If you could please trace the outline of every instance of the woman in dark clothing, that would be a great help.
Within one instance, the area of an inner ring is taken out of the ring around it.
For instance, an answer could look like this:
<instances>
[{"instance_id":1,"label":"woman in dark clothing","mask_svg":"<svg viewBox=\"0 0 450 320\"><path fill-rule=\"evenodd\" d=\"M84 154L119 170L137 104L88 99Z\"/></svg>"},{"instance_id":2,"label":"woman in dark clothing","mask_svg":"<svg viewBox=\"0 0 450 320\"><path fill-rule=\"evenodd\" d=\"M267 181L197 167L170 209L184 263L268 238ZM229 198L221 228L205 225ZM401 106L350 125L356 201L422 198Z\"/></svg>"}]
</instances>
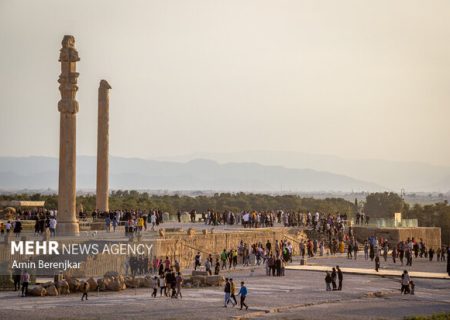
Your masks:
<instances>
[{"instance_id":1,"label":"woman in dark clothing","mask_svg":"<svg viewBox=\"0 0 450 320\"><path fill-rule=\"evenodd\" d=\"M326 285L326 291L331 291L331 287L330 285L332 281L330 273L327 270L325 279Z\"/></svg>"},{"instance_id":2,"label":"woman in dark clothing","mask_svg":"<svg viewBox=\"0 0 450 320\"><path fill-rule=\"evenodd\" d=\"M21 219L18 219L15 221L14 228L13 232L15 233L17 239L18 238L20 237L20 234L22 230L22 224L20 220Z\"/></svg>"},{"instance_id":3,"label":"woman in dark clothing","mask_svg":"<svg viewBox=\"0 0 450 320\"><path fill-rule=\"evenodd\" d=\"M337 278L337 273L335 268L332 268L331 279L333 290L337 290L336 280Z\"/></svg>"}]
</instances>

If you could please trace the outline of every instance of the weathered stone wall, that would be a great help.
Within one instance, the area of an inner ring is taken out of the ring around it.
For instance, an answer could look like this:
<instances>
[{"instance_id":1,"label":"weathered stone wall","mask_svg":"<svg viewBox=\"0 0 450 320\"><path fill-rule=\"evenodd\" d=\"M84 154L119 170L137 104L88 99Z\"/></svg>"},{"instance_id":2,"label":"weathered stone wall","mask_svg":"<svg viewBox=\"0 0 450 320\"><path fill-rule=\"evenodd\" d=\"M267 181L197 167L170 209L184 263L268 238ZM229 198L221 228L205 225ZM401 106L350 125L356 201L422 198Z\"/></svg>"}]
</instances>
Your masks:
<instances>
[{"instance_id":1,"label":"weathered stone wall","mask_svg":"<svg viewBox=\"0 0 450 320\"><path fill-rule=\"evenodd\" d=\"M298 240L305 237L301 230L296 229L276 228L270 229L251 229L240 231L221 232L213 233L209 231L171 232L164 233L164 237L154 238L144 238L137 243L152 245L152 252L149 258L153 260L153 257L164 258L168 255L172 261L178 260L182 268L187 268L192 267L195 255L200 251L202 256L203 261L210 253L215 257L224 249L236 248L241 240L250 245L254 243L260 242L264 244L269 240L274 244L276 240L287 240L293 242L294 254L298 252ZM81 261L81 268L69 270L66 274L76 277L81 277L100 276L109 271L116 271L124 275L126 255L114 255L102 254L87 256L76 256L66 255L51 256L39 257L34 255L33 260L42 259L46 261L63 261L67 259L71 261ZM13 260L26 261L28 257L17 255L11 256L10 251L9 244L5 243L0 243L0 261L7 261L10 266ZM80 238L79 239L65 240L59 242L68 243L77 243L98 242L103 240L84 239ZM52 272L46 276L53 276ZM103 241L113 243L116 241Z\"/></svg>"},{"instance_id":2,"label":"weathered stone wall","mask_svg":"<svg viewBox=\"0 0 450 320\"><path fill-rule=\"evenodd\" d=\"M405 240L413 238L416 240L422 239L426 243L427 247L432 247L436 249L441 246L441 229L438 227L428 227L406 228L386 228L368 227L364 227L354 226L353 228L357 241L362 242L370 236L382 237L388 240L391 244L397 243L400 241Z\"/></svg>"},{"instance_id":3,"label":"weathered stone wall","mask_svg":"<svg viewBox=\"0 0 450 320\"><path fill-rule=\"evenodd\" d=\"M236 248L241 240L245 243L251 244L260 242L264 244L269 240L274 244L276 240L280 241L286 239L293 242L294 254L298 249L298 240L305 237L303 233L297 230L281 228L276 228L272 229L253 229L246 231L236 231L216 233L197 233L189 235L178 233L167 234L164 239L159 239L152 242L154 250L154 254L158 257L163 257L168 256L173 260L178 260L183 267L188 267L193 265L194 257L199 250L204 258L208 254L218 255L225 249Z\"/></svg>"},{"instance_id":4,"label":"weathered stone wall","mask_svg":"<svg viewBox=\"0 0 450 320\"><path fill-rule=\"evenodd\" d=\"M306 236L301 229L287 228L269 228L267 229L256 229L225 231L218 232L191 230L187 232L165 232L163 237L144 238L138 242L153 246L150 259L154 257L163 258L168 255L172 261L178 260L183 269L192 267L196 253L200 250L203 260L211 253L214 258L224 249L236 248L241 240L248 244L260 242L264 244L269 240L273 243L277 240L287 240L293 242L294 254L298 254L298 241ZM374 235L388 239L390 243L396 243L401 240L414 237L416 240L423 239L428 247L436 248L441 245L441 237L440 228L370 228L354 226L354 230L357 240L362 242L370 236ZM43 260L61 261L65 259L81 261L81 269L72 269L69 274L76 277L100 276L111 270L124 274L126 255L117 255L99 254L92 256L77 257L66 255L62 255L50 258L46 256ZM17 255L11 256L8 243L0 243L0 262L6 261L10 264L15 259L24 261L27 257ZM103 240L84 239L80 238L71 242L84 243ZM104 241L113 243L116 241ZM36 260L40 257L32 257ZM66 244L71 241L65 240Z\"/></svg>"}]
</instances>

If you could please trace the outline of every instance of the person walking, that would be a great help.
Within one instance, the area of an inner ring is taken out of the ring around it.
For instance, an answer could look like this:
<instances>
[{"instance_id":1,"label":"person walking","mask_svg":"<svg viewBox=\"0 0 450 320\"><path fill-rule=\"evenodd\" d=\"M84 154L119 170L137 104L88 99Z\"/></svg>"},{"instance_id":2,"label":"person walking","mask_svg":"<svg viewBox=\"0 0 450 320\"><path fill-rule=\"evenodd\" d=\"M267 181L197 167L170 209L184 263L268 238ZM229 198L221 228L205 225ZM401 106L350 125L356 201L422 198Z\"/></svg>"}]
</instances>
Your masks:
<instances>
[{"instance_id":1,"label":"person walking","mask_svg":"<svg viewBox=\"0 0 450 320\"><path fill-rule=\"evenodd\" d=\"M357 241L355 240L354 244L353 245L353 250L354 260L357 260L357 257L359 249Z\"/></svg>"},{"instance_id":2,"label":"person walking","mask_svg":"<svg viewBox=\"0 0 450 320\"><path fill-rule=\"evenodd\" d=\"M410 280L409 289L410 287L410 294L413 295L415 294L415 285L414 281Z\"/></svg>"},{"instance_id":3,"label":"person walking","mask_svg":"<svg viewBox=\"0 0 450 320\"><path fill-rule=\"evenodd\" d=\"M231 296L231 285L228 278L225 279L224 295L224 307L227 307L228 303L231 302L233 307L235 305L233 301L232 302L230 298Z\"/></svg>"},{"instance_id":4,"label":"person walking","mask_svg":"<svg viewBox=\"0 0 450 320\"><path fill-rule=\"evenodd\" d=\"M15 291L21 290L20 289L21 273L21 269L15 267L13 270L13 278Z\"/></svg>"},{"instance_id":5,"label":"person walking","mask_svg":"<svg viewBox=\"0 0 450 320\"><path fill-rule=\"evenodd\" d=\"M379 255L376 255L375 260L375 268L376 272L379 272L380 264L380 260Z\"/></svg>"},{"instance_id":6,"label":"person walking","mask_svg":"<svg viewBox=\"0 0 450 320\"><path fill-rule=\"evenodd\" d=\"M182 287L183 280L182 276L180 272L178 272L176 279L176 297L177 299L179 295L180 298L182 298L181 289L181 285Z\"/></svg>"},{"instance_id":7,"label":"person walking","mask_svg":"<svg viewBox=\"0 0 450 320\"><path fill-rule=\"evenodd\" d=\"M410 292L409 287L410 283L410 279L411 280L407 270L404 270L404 271L401 277L401 294L406 294Z\"/></svg>"},{"instance_id":8,"label":"person walking","mask_svg":"<svg viewBox=\"0 0 450 320\"><path fill-rule=\"evenodd\" d=\"M115 232L118 225L118 221L116 216L114 216L112 220L113 233L114 232Z\"/></svg>"},{"instance_id":9,"label":"person walking","mask_svg":"<svg viewBox=\"0 0 450 320\"><path fill-rule=\"evenodd\" d=\"M16 236L16 238L20 238L21 233L22 229L22 224L19 218L17 218L17 219L14 223L13 231Z\"/></svg>"},{"instance_id":10,"label":"person walking","mask_svg":"<svg viewBox=\"0 0 450 320\"><path fill-rule=\"evenodd\" d=\"M56 221L55 217L51 217L49 221L49 227L50 233L50 237L55 237L56 235L56 231L57 219Z\"/></svg>"},{"instance_id":11,"label":"person walking","mask_svg":"<svg viewBox=\"0 0 450 320\"><path fill-rule=\"evenodd\" d=\"M396 262L397 252L397 248L394 244L392 251L392 257L394 265Z\"/></svg>"},{"instance_id":12,"label":"person walking","mask_svg":"<svg viewBox=\"0 0 450 320\"><path fill-rule=\"evenodd\" d=\"M339 267L340 266L336 266L337 274L339 283L338 284L338 288L337 290L341 291L342 289L343 277L343 273Z\"/></svg>"},{"instance_id":13,"label":"person walking","mask_svg":"<svg viewBox=\"0 0 450 320\"><path fill-rule=\"evenodd\" d=\"M110 232L110 228L111 220L108 214L105 219L105 230L106 232Z\"/></svg>"},{"instance_id":14,"label":"person walking","mask_svg":"<svg viewBox=\"0 0 450 320\"><path fill-rule=\"evenodd\" d=\"M153 212L150 217L150 220L152 227L151 226L151 231L154 231L155 229L156 222L157 218L155 213Z\"/></svg>"},{"instance_id":15,"label":"person walking","mask_svg":"<svg viewBox=\"0 0 450 320\"><path fill-rule=\"evenodd\" d=\"M28 293L28 287L30 279L30 275L27 270L24 270L24 271L21 277L22 289L22 297L25 297Z\"/></svg>"},{"instance_id":16,"label":"person walking","mask_svg":"<svg viewBox=\"0 0 450 320\"><path fill-rule=\"evenodd\" d=\"M237 305L237 302L235 294L236 290L235 285L232 278L228 279L230 280L230 288L231 286L230 291L231 289L230 294L230 302L232 298L233 301L234 299L234 304Z\"/></svg>"},{"instance_id":17,"label":"person walking","mask_svg":"<svg viewBox=\"0 0 450 320\"><path fill-rule=\"evenodd\" d=\"M81 288L82 295L81 300L82 301L84 301L84 297L87 301L88 299L88 288L89 290L88 283L86 282L84 282Z\"/></svg>"},{"instance_id":18,"label":"person walking","mask_svg":"<svg viewBox=\"0 0 450 320\"><path fill-rule=\"evenodd\" d=\"M208 275L212 275L212 271L211 267L212 269L211 261L208 259L206 259L205 264L205 269L208 274Z\"/></svg>"},{"instance_id":19,"label":"person walking","mask_svg":"<svg viewBox=\"0 0 450 320\"><path fill-rule=\"evenodd\" d=\"M11 221L8 220L5 226L6 232L8 234L9 234L12 227Z\"/></svg>"},{"instance_id":20,"label":"person walking","mask_svg":"<svg viewBox=\"0 0 450 320\"><path fill-rule=\"evenodd\" d=\"M159 284L158 278L156 275L153 277L152 284L153 291L151 296L154 298L156 298Z\"/></svg>"},{"instance_id":21,"label":"person walking","mask_svg":"<svg viewBox=\"0 0 450 320\"><path fill-rule=\"evenodd\" d=\"M167 296L166 285L166 280L164 276L165 275L161 275L159 280L160 294L160 298L162 295L164 291L164 295Z\"/></svg>"},{"instance_id":22,"label":"person walking","mask_svg":"<svg viewBox=\"0 0 450 320\"><path fill-rule=\"evenodd\" d=\"M336 280L337 276L336 269L334 268L332 268L331 279L333 289L334 290L332 291L337 290Z\"/></svg>"},{"instance_id":23,"label":"person walking","mask_svg":"<svg viewBox=\"0 0 450 320\"><path fill-rule=\"evenodd\" d=\"M332 283L330 272L327 271L326 274L325 278L326 286L326 291L330 291L332 290L331 287L331 281Z\"/></svg>"},{"instance_id":24,"label":"person walking","mask_svg":"<svg viewBox=\"0 0 450 320\"><path fill-rule=\"evenodd\" d=\"M220 259L216 258L215 269L214 275L215 273L215 275L219 275L220 271L220 265L219 260Z\"/></svg>"},{"instance_id":25,"label":"person walking","mask_svg":"<svg viewBox=\"0 0 450 320\"><path fill-rule=\"evenodd\" d=\"M367 240L365 240L364 245L364 252L365 260L368 260L369 256L369 245Z\"/></svg>"},{"instance_id":26,"label":"person walking","mask_svg":"<svg viewBox=\"0 0 450 320\"><path fill-rule=\"evenodd\" d=\"M223 249L223 253L222 251L220 258L222 262L222 270L225 269L226 269L226 265L228 258L228 252L227 254L226 249Z\"/></svg>"},{"instance_id":27,"label":"person walking","mask_svg":"<svg viewBox=\"0 0 450 320\"><path fill-rule=\"evenodd\" d=\"M240 295L240 309L241 311L244 305L247 311L248 310L248 306L245 302L245 300L248 294L248 291L243 281L242 280L240 290L238 294L239 297Z\"/></svg>"},{"instance_id":28,"label":"person walking","mask_svg":"<svg viewBox=\"0 0 450 320\"><path fill-rule=\"evenodd\" d=\"M194 259L194 270L196 270L198 269L196 268L201 266L201 257L200 252L197 252L197 254Z\"/></svg>"}]
</instances>

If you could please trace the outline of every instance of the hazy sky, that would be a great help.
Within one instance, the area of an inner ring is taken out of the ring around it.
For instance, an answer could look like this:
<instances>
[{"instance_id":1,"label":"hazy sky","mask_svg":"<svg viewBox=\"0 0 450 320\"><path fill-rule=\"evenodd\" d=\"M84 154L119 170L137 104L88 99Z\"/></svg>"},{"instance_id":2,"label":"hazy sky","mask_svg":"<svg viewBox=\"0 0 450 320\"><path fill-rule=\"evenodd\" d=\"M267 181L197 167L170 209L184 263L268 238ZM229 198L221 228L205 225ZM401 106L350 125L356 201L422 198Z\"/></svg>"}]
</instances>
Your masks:
<instances>
[{"instance_id":1,"label":"hazy sky","mask_svg":"<svg viewBox=\"0 0 450 320\"><path fill-rule=\"evenodd\" d=\"M107 79L112 87L110 98L110 154L148 158L197 152L221 152L251 150L284 150L337 155L345 157L414 160L450 165L450 0L418 1L375 1L295 0L291 1L233 0L124 1L0 0L0 155L58 155L59 140L58 86L60 42L65 34L74 35L81 60L78 64L79 76L78 154L92 155L96 153L97 92L99 79Z\"/></svg>"}]
</instances>

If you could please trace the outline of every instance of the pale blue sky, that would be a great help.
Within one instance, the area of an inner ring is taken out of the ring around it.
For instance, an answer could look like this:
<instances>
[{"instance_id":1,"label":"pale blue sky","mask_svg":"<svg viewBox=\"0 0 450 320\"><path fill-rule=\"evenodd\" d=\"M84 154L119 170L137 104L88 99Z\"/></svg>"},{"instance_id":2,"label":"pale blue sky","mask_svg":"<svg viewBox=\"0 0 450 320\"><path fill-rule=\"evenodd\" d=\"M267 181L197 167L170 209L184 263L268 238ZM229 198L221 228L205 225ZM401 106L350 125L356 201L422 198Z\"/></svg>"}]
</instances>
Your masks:
<instances>
[{"instance_id":1,"label":"pale blue sky","mask_svg":"<svg viewBox=\"0 0 450 320\"><path fill-rule=\"evenodd\" d=\"M0 0L0 155L58 155L59 117L57 110L60 43L64 34L74 34L81 59L78 65L79 76L78 154L94 155L96 151L97 92L99 80L105 78L111 85L111 129L110 152L115 155L147 158L199 152L226 152L248 150L284 150L337 155L342 157L411 160L450 165L450 125L450 1L389 1L337 1L333 0L247 1L180 0L176 1Z\"/></svg>"}]
</instances>

